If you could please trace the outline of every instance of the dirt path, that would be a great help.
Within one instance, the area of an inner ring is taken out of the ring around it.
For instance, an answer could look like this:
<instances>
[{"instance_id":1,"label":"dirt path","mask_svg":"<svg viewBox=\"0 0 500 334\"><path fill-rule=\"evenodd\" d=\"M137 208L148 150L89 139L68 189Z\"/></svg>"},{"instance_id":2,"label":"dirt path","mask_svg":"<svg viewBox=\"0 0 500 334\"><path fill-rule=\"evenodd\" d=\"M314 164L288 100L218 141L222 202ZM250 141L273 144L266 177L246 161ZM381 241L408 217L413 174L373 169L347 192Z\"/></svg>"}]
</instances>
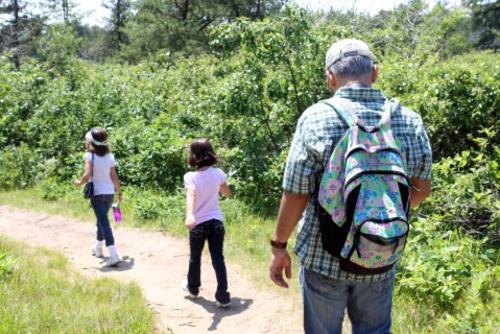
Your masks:
<instances>
[{"instance_id":1,"label":"dirt path","mask_svg":"<svg viewBox=\"0 0 500 334\"><path fill-rule=\"evenodd\" d=\"M116 269L105 268L103 261L90 255L90 248L95 237L93 224L83 223L60 216L54 216L0 205L0 234L22 241L34 246L44 246L64 252L74 267L87 275L113 277L118 279L135 281L141 286L148 301L157 314L159 332L188 333L207 333L213 331L220 333L256 334L261 333L302 333L299 295L290 292L286 295L276 292L270 287L264 291L244 277L238 266L228 264L229 285L232 296L232 306L228 309L219 309L214 305L215 277L208 254L204 254L202 268L202 289L198 300L192 301L184 298L185 294L180 288L180 282L185 278L188 261L188 244L186 240L170 237L158 232L148 232L137 229L119 227L114 230L119 253L125 259Z\"/></svg>"}]
</instances>

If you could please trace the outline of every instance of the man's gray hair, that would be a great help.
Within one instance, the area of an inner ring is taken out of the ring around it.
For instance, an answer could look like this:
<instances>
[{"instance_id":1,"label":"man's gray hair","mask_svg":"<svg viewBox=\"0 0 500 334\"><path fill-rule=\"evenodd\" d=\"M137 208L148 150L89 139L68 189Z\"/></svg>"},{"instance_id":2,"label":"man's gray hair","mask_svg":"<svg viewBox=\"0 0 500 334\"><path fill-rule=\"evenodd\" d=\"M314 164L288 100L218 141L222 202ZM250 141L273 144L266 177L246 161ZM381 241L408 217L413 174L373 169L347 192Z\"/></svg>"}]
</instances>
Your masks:
<instances>
[{"instance_id":1,"label":"man's gray hair","mask_svg":"<svg viewBox=\"0 0 500 334\"><path fill-rule=\"evenodd\" d=\"M340 59L331 65L328 69L335 75L344 78L355 78L363 76L371 73L374 64L373 60L364 56L358 55Z\"/></svg>"}]
</instances>

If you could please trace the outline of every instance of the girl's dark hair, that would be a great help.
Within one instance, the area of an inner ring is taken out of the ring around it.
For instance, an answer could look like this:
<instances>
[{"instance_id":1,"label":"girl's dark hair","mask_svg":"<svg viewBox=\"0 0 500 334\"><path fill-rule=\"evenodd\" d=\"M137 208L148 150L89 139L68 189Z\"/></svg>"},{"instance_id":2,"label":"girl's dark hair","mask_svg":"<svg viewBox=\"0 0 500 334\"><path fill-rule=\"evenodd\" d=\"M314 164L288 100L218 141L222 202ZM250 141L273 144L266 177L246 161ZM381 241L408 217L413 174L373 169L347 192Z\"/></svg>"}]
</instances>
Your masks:
<instances>
[{"instance_id":1,"label":"girl's dark hair","mask_svg":"<svg viewBox=\"0 0 500 334\"><path fill-rule=\"evenodd\" d=\"M105 130L105 129L99 127L95 127L91 129L91 134L94 140L101 142L103 142L107 140L107 134ZM91 144L94 152L99 156L104 156L110 152L109 144L105 145L96 145L92 143Z\"/></svg>"},{"instance_id":2,"label":"girl's dark hair","mask_svg":"<svg viewBox=\"0 0 500 334\"><path fill-rule=\"evenodd\" d=\"M202 138L197 138L199 139L194 139L190 146L188 157L188 162L191 167L198 169L204 167L213 165L219 160L211 144L208 139Z\"/></svg>"}]
</instances>

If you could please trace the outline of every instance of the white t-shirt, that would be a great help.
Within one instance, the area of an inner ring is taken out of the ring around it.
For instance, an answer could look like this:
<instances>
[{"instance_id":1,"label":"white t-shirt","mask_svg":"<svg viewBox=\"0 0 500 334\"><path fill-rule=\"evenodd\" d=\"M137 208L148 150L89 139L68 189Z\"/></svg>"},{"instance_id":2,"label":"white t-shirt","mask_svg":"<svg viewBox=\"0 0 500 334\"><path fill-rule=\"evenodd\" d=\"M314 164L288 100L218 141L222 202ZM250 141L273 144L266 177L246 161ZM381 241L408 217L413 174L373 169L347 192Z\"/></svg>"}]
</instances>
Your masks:
<instances>
[{"instance_id":1,"label":"white t-shirt","mask_svg":"<svg viewBox=\"0 0 500 334\"><path fill-rule=\"evenodd\" d=\"M113 154L109 153L101 157L94 153L93 156L93 164L92 179L94 186L94 195L109 194L114 194L115 192L114 186L111 177L111 167L114 167L116 165L115 160ZM84 155L84 159L90 161L92 165L92 153L87 151Z\"/></svg>"},{"instance_id":2,"label":"white t-shirt","mask_svg":"<svg viewBox=\"0 0 500 334\"><path fill-rule=\"evenodd\" d=\"M195 220L195 224L199 224L212 219L217 219L223 222L223 215L219 205L219 193L221 185L225 182L227 177L225 173L218 168L209 167L205 170L199 171L189 172L184 175L185 189L194 189L195 195L193 213Z\"/></svg>"}]
</instances>

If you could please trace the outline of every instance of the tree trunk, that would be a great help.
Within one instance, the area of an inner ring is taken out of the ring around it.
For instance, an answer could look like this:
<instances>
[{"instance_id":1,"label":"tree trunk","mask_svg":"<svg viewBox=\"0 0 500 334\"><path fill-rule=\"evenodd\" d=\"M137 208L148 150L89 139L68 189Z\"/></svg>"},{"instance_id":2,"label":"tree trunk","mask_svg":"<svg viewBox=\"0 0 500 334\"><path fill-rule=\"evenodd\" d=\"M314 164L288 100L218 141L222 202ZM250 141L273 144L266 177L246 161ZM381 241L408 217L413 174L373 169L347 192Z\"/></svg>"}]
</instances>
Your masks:
<instances>
[{"instance_id":1,"label":"tree trunk","mask_svg":"<svg viewBox=\"0 0 500 334\"><path fill-rule=\"evenodd\" d=\"M13 31L12 40L11 44L14 50L13 61L17 70L21 69L20 68L20 62L19 49L20 43L19 39L20 33L20 24L19 19L20 7L18 1L19 0L13 0L13 14L14 18L13 25Z\"/></svg>"},{"instance_id":2,"label":"tree trunk","mask_svg":"<svg viewBox=\"0 0 500 334\"><path fill-rule=\"evenodd\" d=\"M122 2L121 0L117 0L116 5L116 30L117 46L117 50L119 51L121 47L122 40L121 31L120 32L123 23L122 20Z\"/></svg>"},{"instance_id":3,"label":"tree trunk","mask_svg":"<svg viewBox=\"0 0 500 334\"><path fill-rule=\"evenodd\" d=\"M235 18L237 18L241 16L240 8L239 7L234 0L231 0L230 3L231 8L233 12Z\"/></svg>"},{"instance_id":4,"label":"tree trunk","mask_svg":"<svg viewBox=\"0 0 500 334\"><path fill-rule=\"evenodd\" d=\"M258 0L257 3L256 12L255 10L254 20L257 19L262 18L261 14L260 11L261 13L262 0Z\"/></svg>"},{"instance_id":5,"label":"tree trunk","mask_svg":"<svg viewBox=\"0 0 500 334\"><path fill-rule=\"evenodd\" d=\"M176 0L174 0L174 2L176 6L179 10L181 14L181 18L184 23L187 19L188 14L189 10L190 0L184 0L183 3L180 3Z\"/></svg>"},{"instance_id":6,"label":"tree trunk","mask_svg":"<svg viewBox=\"0 0 500 334\"><path fill-rule=\"evenodd\" d=\"M67 24L69 20L69 7L68 0L62 0L62 4L63 18L65 23Z\"/></svg>"}]
</instances>

